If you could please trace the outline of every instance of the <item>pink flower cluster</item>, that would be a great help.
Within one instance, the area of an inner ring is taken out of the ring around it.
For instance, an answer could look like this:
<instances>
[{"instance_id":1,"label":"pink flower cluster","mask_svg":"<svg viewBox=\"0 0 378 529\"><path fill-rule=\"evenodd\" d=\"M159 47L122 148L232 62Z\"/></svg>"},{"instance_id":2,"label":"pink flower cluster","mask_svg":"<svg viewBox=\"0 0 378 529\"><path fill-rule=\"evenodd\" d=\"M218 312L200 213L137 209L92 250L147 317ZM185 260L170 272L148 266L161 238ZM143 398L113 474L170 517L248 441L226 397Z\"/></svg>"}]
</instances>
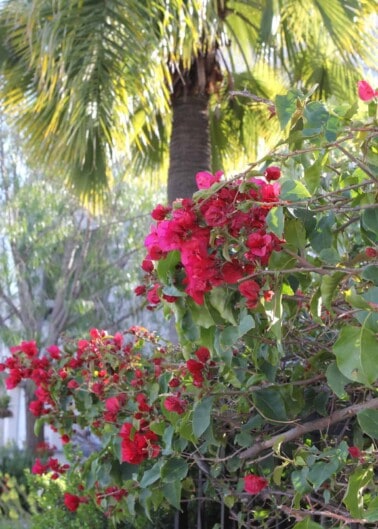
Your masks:
<instances>
[{"instance_id":1,"label":"pink flower cluster","mask_svg":"<svg viewBox=\"0 0 378 529\"><path fill-rule=\"evenodd\" d=\"M368 82L364 80L360 80L362 81L359 81L357 86L358 94L359 97L362 101L369 102L378 97L378 90L374 90Z\"/></svg>"},{"instance_id":2,"label":"pink flower cluster","mask_svg":"<svg viewBox=\"0 0 378 529\"><path fill-rule=\"evenodd\" d=\"M265 178L252 178L246 181L236 180L220 183L221 173L211 174L202 171L196 175L197 184L200 190L206 190L212 187L212 193L200 192L191 199L177 200L171 208L159 205L152 211L152 218L156 221L145 241L148 252L141 268L146 272L146 285L140 285L136 290L137 296L146 293L150 306L157 305L162 299L173 303L177 297L165 292L156 276L153 262L166 258L170 252L180 251L180 260L172 281L173 286L183 291L198 304L204 304L204 295L215 287L226 285L237 285L241 294L247 299L248 308L255 308L261 287L255 281L257 299L255 293L249 296L250 289L241 287L243 278L252 274L259 267L267 265L272 252L280 250L283 240L267 230L266 219L270 209L279 201L280 186L276 181L281 175L279 167L271 166L266 169Z\"/></svg>"}]
</instances>

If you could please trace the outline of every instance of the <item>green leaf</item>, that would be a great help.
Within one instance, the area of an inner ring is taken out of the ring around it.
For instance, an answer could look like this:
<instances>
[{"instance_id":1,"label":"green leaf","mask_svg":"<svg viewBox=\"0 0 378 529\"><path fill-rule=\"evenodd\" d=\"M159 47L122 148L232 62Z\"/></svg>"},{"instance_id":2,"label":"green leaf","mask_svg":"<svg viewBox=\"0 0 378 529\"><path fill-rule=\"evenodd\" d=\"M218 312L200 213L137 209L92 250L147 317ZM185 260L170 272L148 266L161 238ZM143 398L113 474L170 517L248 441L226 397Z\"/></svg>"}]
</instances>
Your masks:
<instances>
[{"instance_id":1,"label":"green leaf","mask_svg":"<svg viewBox=\"0 0 378 529\"><path fill-rule=\"evenodd\" d=\"M163 293L168 296L182 297L186 297L187 295L186 293L180 290L176 287L172 285L168 285L170 286L164 286L162 290Z\"/></svg>"},{"instance_id":2,"label":"green leaf","mask_svg":"<svg viewBox=\"0 0 378 529\"><path fill-rule=\"evenodd\" d=\"M334 457L329 460L325 461L319 461L314 464L310 469L307 479L313 484L315 490L318 490L322 484L332 476L338 469L340 465L340 461L335 457Z\"/></svg>"},{"instance_id":3,"label":"green leaf","mask_svg":"<svg viewBox=\"0 0 378 529\"><path fill-rule=\"evenodd\" d=\"M184 336L188 341L195 342L199 339L199 330L198 326L194 323L192 315L190 310L186 310L181 319L178 323L181 329Z\"/></svg>"},{"instance_id":4,"label":"green leaf","mask_svg":"<svg viewBox=\"0 0 378 529\"><path fill-rule=\"evenodd\" d=\"M310 517L306 517L306 518L297 523L293 526L293 529L323 529L322 526L317 523L313 521L312 521Z\"/></svg>"},{"instance_id":5,"label":"green leaf","mask_svg":"<svg viewBox=\"0 0 378 529\"><path fill-rule=\"evenodd\" d=\"M365 209L361 217L362 223L365 229L377 235L378 225L378 206L377 208Z\"/></svg>"},{"instance_id":6,"label":"green leaf","mask_svg":"<svg viewBox=\"0 0 378 529\"><path fill-rule=\"evenodd\" d=\"M319 252L319 258L324 262L327 264L333 265L337 265L340 261L340 255L335 248L325 248Z\"/></svg>"},{"instance_id":7,"label":"green leaf","mask_svg":"<svg viewBox=\"0 0 378 529\"><path fill-rule=\"evenodd\" d=\"M364 518L363 490L369 484L374 474L374 470L370 467L366 468L362 467L358 467L350 476L346 493L342 501L346 506L352 517L359 518Z\"/></svg>"},{"instance_id":8,"label":"green leaf","mask_svg":"<svg viewBox=\"0 0 378 529\"><path fill-rule=\"evenodd\" d=\"M304 249L306 245L306 231L304 226L301 220L297 219L288 219L285 223L285 230L284 235L285 239L288 244L293 246L297 249Z\"/></svg>"},{"instance_id":9,"label":"green leaf","mask_svg":"<svg viewBox=\"0 0 378 529\"><path fill-rule=\"evenodd\" d=\"M193 432L196 438L199 438L206 430L209 426L211 421L211 412L213 401L213 397L206 397L197 403L194 408L193 413Z\"/></svg>"},{"instance_id":10,"label":"green leaf","mask_svg":"<svg viewBox=\"0 0 378 529\"><path fill-rule=\"evenodd\" d=\"M131 494L128 494L126 498L126 503L129 515L131 516L135 516L136 513L135 508L136 499L135 495Z\"/></svg>"},{"instance_id":11,"label":"green leaf","mask_svg":"<svg viewBox=\"0 0 378 529\"><path fill-rule=\"evenodd\" d=\"M210 312L205 303L201 305L196 304L193 299L187 298L186 302L191 314L193 321L199 326L207 329L214 326L214 320Z\"/></svg>"},{"instance_id":12,"label":"green leaf","mask_svg":"<svg viewBox=\"0 0 378 529\"><path fill-rule=\"evenodd\" d=\"M187 462L183 459L179 458L172 458L167 461L163 466L161 470L161 477L164 483L169 483L183 480L187 476L188 470L188 466Z\"/></svg>"},{"instance_id":13,"label":"green leaf","mask_svg":"<svg viewBox=\"0 0 378 529\"><path fill-rule=\"evenodd\" d=\"M255 405L257 409L265 418L274 420L279 421L284 421L289 419L286 412L285 403L283 398L278 387L271 387L252 392L252 398Z\"/></svg>"},{"instance_id":14,"label":"green leaf","mask_svg":"<svg viewBox=\"0 0 378 529\"><path fill-rule=\"evenodd\" d=\"M333 349L339 370L348 378L353 381L369 385L373 384L378 379L378 343L375 334L363 324L362 328L350 326L342 328L338 339L334 345Z\"/></svg>"},{"instance_id":15,"label":"green leaf","mask_svg":"<svg viewBox=\"0 0 378 529\"><path fill-rule=\"evenodd\" d=\"M374 285L378 286L378 265L373 265L373 264L365 267L362 273L362 278L372 282Z\"/></svg>"},{"instance_id":16,"label":"green leaf","mask_svg":"<svg viewBox=\"0 0 378 529\"><path fill-rule=\"evenodd\" d=\"M275 106L278 118L280 123L281 129L284 129L288 124L292 118L293 115L297 109L297 100L302 94L298 90L292 89L287 94L283 95L277 95L275 99Z\"/></svg>"},{"instance_id":17,"label":"green leaf","mask_svg":"<svg viewBox=\"0 0 378 529\"><path fill-rule=\"evenodd\" d=\"M224 504L230 509L232 508L237 500L238 499L234 496L228 494L224 496Z\"/></svg>"},{"instance_id":18,"label":"green leaf","mask_svg":"<svg viewBox=\"0 0 378 529\"><path fill-rule=\"evenodd\" d=\"M235 325L237 324L232 308L233 305L231 301L232 293L225 288L219 287L217 288L213 288L209 294L208 297L210 303L219 313L223 319L232 324Z\"/></svg>"},{"instance_id":19,"label":"green leaf","mask_svg":"<svg viewBox=\"0 0 378 529\"><path fill-rule=\"evenodd\" d=\"M358 311L356 314L356 319L362 324L363 324L374 333L378 333L378 312L370 310L373 308L369 305L369 311ZM362 294L362 297L369 303L373 304L373 306L378 306L378 287L372 287Z\"/></svg>"},{"instance_id":20,"label":"green leaf","mask_svg":"<svg viewBox=\"0 0 378 529\"><path fill-rule=\"evenodd\" d=\"M145 471L140 482L140 487L142 488L146 488L155 482L160 478L162 463L162 461L158 461L158 462L154 464L151 468Z\"/></svg>"},{"instance_id":21,"label":"green leaf","mask_svg":"<svg viewBox=\"0 0 378 529\"><path fill-rule=\"evenodd\" d=\"M346 377L345 377L337 367L336 363L331 363L328 367L326 371L327 382L329 386L336 395L341 399L347 398L347 393L345 390L345 386L351 381Z\"/></svg>"},{"instance_id":22,"label":"green leaf","mask_svg":"<svg viewBox=\"0 0 378 529\"><path fill-rule=\"evenodd\" d=\"M305 185L298 181L292 180L287 180L283 182L281 189L280 196L281 200L286 200L292 202L299 201L312 197Z\"/></svg>"},{"instance_id":23,"label":"green leaf","mask_svg":"<svg viewBox=\"0 0 378 529\"><path fill-rule=\"evenodd\" d=\"M255 322L252 316L246 313L242 318L238 326L229 326L224 329L220 334L219 341L220 339L220 345L223 350L229 348L236 343L238 339L245 335L247 332L255 327Z\"/></svg>"},{"instance_id":24,"label":"green leaf","mask_svg":"<svg viewBox=\"0 0 378 529\"><path fill-rule=\"evenodd\" d=\"M269 260L269 269L274 270L281 270L293 267L297 262L295 258L281 251L277 252L278 251L273 251Z\"/></svg>"},{"instance_id":25,"label":"green leaf","mask_svg":"<svg viewBox=\"0 0 378 529\"><path fill-rule=\"evenodd\" d=\"M166 284L170 283L175 271L177 264L180 262L181 258L180 252L176 250L168 253L167 257L158 261L156 268L158 277L162 283Z\"/></svg>"},{"instance_id":26,"label":"green leaf","mask_svg":"<svg viewBox=\"0 0 378 529\"><path fill-rule=\"evenodd\" d=\"M219 337L219 342L222 349L223 350L230 348L234 343L236 343L239 338L239 331L238 327L234 326L229 326L224 328Z\"/></svg>"},{"instance_id":27,"label":"green leaf","mask_svg":"<svg viewBox=\"0 0 378 529\"><path fill-rule=\"evenodd\" d=\"M181 493L182 485L181 481L173 481L175 482L163 483L163 490L164 496L170 505L172 505L175 509L180 510Z\"/></svg>"},{"instance_id":28,"label":"green leaf","mask_svg":"<svg viewBox=\"0 0 378 529\"><path fill-rule=\"evenodd\" d=\"M310 242L314 250L318 253L327 248L331 248L333 244L333 235L332 228L334 224L335 220L333 212L323 217L318 221L315 229L309 235Z\"/></svg>"},{"instance_id":29,"label":"green leaf","mask_svg":"<svg viewBox=\"0 0 378 529\"><path fill-rule=\"evenodd\" d=\"M314 193L320 185L321 176L325 160L329 156L319 156L315 162L309 167L305 169L304 174L304 179L307 187L311 193Z\"/></svg>"},{"instance_id":30,"label":"green leaf","mask_svg":"<svg viewBox=\"0 0 378 529\"><path fill-rule=\"evenodd\" d=\"M37 437L39 435L43 426L45 421L44 420L42 417L40 417L36 419L34 425L34 433Z\"/></svg>"},{"instance_id":31,"label":"green leaf","mask_svg":"<svg viewBox=\"0 0 378 529\"><path fill-rule=\"evenodd\" d=\"M370 308L369 303L360 295L357 294L354 287L352 287L346 291L345 292L345 298L346 300L352 307L367 310L371 309Z\"/></svg>"},{"instance_id":32,"label":"green leaf","mask_svg":"<svg viewBox=\"0 0 378 529\"><path fill-rule=\"evenodd\" d=\"M283 209L280 205L279 207L273 207L269 212L266 218L266 223L269 231L275 233L278 237L282 237L284 226L284 214Z\"/></svg>"},{"instance_id":33,"label":"green leaf","mask_svg":"<svg viewBox=\"0 0 378 529\"><path fill-rule=\"evenodd\" d=\"M314 320L321 324L323 323L321 319L321 309L322 305L321 290L319 287L314 293L311 299L310 304L310 313Z\"/></svg>"},{"instance_id":34,"label":"green leaf","mask_svg":"<svg viewBox=\"0 0 378 529\"><path fill-rule=\"evenodd\" d=\"M305 126L302 133L306 136L310 136L317 133L321 132L329 117L329 113L325 106L322 102L317 101L311 102L306 105L303 113L304 117Z\"/></svg>"},{"instance_id":35,"label":"green leaf","mask_svg":"<svg viewBox=\"0 0 378 529\"><path fill-rule=\"evenodd\" d=\"M164 431L162 434L162 440L164 444L163 456L164 455L170 455L172 451L172 442L174 431L174 427L171 425L167 427L165 424ZM151 427L152 431L154 431L157 433L156 431L152 429L152 425Z\"/></svg>"},{"instance_id":36,"label":"green leaf","mask_svg":"<svg viewBox=\"0 0 378 529\"><path fill-rule=\"evenodd\" d=\"M367 511L365 513L365 519L369 522L373 522L378 521L378 496L377 496L369 503Z\"/></svg>"},{"instance_id":37,"label":"green leaf","mask_svg":"<svg viewBox=\"0 0 378 529\"><path fill-rule=\"evenodd\" d=\"M245 335L248 331L254 328L255 328L255 322L253 318L250 314L245 314L241 319L238 328L240 336L241 337Z\"/></svg>"},{"instance_id":38,"label":"green leaf","mask_svg":"<svg viewBox=\"0 0 378 529\"><path fill-rule=\"evenodd\" d=\"M342 129L342 124L339 118L335 116L331 116L328 120L326 124L325 133L326 140L329 142L334 142Z\"/></svg>"},{"instance_id":39,"label":"green leaf","mask_svg":"<svg viewBox=\"0 0 378 529\"><path fill-rule=\"evenodd\" d=\"M309 471L308 467L305 467L300 470L293 471L291 474L291 481L295 490L302 494L306 494L312 490L312 486L308 482L307 478Z\"/></svg>"},{"instance_id":40,"label":"green leaf","mask_svg":"<svg viewBox=\"0 0 378 529\"><path fill-rule=\"evenodd\" d=\"M345 275L343 272L335 272L331 275L323 276L322 279L320 288L321 292L322 302L327 309L332 310L332 301L335 291L336 291L341 280Z\"/></svg>"},{"instance_id":41,"label":"green leaf","mask_svg":"<svg viewBox=\"0 0 378 529\"><path fill-rule=\"evenodd\" d=\"M357 419L360 426L363 432L368 435L374 439L378 439L378 410L372 409L368 409L362 411L357 414Z\"/></svg>"}]
</instances>

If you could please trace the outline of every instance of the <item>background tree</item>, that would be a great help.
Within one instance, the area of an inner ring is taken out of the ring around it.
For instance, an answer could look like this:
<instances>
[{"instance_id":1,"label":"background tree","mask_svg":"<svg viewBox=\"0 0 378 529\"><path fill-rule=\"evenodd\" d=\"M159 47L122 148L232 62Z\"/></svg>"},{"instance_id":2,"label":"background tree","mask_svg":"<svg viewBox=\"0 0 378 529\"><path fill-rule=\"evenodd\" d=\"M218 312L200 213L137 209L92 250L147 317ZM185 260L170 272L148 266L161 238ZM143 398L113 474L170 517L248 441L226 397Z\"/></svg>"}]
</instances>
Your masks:
<instances>
[{"instance_id":1,"label":"background tree","mask_svg":"<svg viewBox=\"0 0 378 529\"><path fill-rule=\"evenodd\" d=\"M63 333L71 336L83 332L88 326L95 327L100 326L112 330L138 323L148 316L141 315L142 303L132 295L133 284L137 282L137 267L143 255L142 238L149 224L149 210L151 206L151 194L147 186L139 182L136 190L123 185L113 195L111 212L105 212L94 220L67 191L61 189L53 182L46 182L41 173L32 172L23 163L16 139L2 121L0 144L0 179L2 216L0 220L0 339L8 348L21 340L36 340L44 345L58 342ZM33 417L28 415L27 442L31 449L37 441L33 434ZM124 218L125 203L129 204L129 217ZM130 196L134 197L130 205Z\"/></svg>"},{"instance_id":2,"label":"background tree","mask_svg":"<svg viewBox=\"0 0 378 529\"><path fill-rule=\"evenodd\" d=\"M375 12L375 2L352 0L255 1L207 0L176 0L164 1L110 0L54 2L13 0L5 3L1 13L0 59L2 66L2 94L9 110L15 113L17 123L25 133L31 157L45 163L51 171L63 173L80 194L92 199L111 182L109 163L112 154L135 146L159 167L170 139L168 193L169 201L179 196L190 196L195 190L193 175L199 170L211 170L211 149L218 151L213 157L215 168L227 167L233 153L249 155L258 145L268 125L277 126L275 119L262 119L254 104L240 105L230 94L230 89L247 87L254 93L265 98L277 92L285 84L295 84L306 89L318 82L320 95L334 94L346 98L352 93L360 63L371 60L371 35L366 31L367 17Z\"/></svg>"}]
</instances>

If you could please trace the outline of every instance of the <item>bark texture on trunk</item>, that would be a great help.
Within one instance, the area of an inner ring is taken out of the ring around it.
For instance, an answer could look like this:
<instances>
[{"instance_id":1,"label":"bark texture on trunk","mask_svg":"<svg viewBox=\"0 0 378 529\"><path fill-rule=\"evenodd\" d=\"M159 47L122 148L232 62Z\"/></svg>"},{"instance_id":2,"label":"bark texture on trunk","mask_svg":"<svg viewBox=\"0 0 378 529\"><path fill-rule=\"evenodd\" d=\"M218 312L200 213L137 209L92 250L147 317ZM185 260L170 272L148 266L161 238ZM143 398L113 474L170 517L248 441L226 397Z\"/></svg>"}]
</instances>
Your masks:
<instances>
[{"instance_id":1,"label":"bark texture on trunk","mask_svg":"<svg viewBox=\"0 0 378 529\"><path fill-rule=\"evenodd\" d=\"M195 176L198 171L211 171L211 154L208 107L209 95L184 95L173 100L173 119L172 134L170 146L170 163L168 179L168 202L172 203L175 199L191 197L194 192L198 190L195 180Z\"/></svg>"}]
</instances>

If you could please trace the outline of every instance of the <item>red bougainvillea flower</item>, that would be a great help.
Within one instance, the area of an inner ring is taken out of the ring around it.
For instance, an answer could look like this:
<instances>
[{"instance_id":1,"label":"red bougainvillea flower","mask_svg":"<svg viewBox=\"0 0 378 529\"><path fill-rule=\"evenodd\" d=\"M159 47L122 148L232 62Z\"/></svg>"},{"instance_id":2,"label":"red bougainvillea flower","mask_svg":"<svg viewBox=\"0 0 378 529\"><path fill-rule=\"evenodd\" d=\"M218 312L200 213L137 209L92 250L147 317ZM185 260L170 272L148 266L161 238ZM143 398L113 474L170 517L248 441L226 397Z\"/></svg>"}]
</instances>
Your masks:
<instances>
[{"instance_id":1,"label":"red bougainvillea flower","mask_svg":"<svg viewBox=\"0 0 378 529\"><path fill-rule=\"evenodd\" d=\"M375 248L371 247L367 247L365 250L365 255L369 258L374 258L378 256L378 250Z\"/></svg>"},{"instance_id":2,"label":"red bougainvillea flower","mask_svg":"<svg viewBox=\"0 0 378 529\"><path fill-rule=\"evenodd\" d=\"M348 451L351 457L356 458L360 458L362 454L360 449L356 446L352 446L348 448Z\"/></svg>"},{"instance_id":3,"label":"red bougainvillea flower","mask_svg":"<svg viewBox=\"0 0 378 529\"><path fill-rule=\"evenodd\" d=\"M258 305L259 297L260 285L256 281L252 280L247 280L240 284L238 288L240 292L247 300L246 304L248 308L254 308Z\"/></svg>"},{"instance_id":4,"label":"red bougainvillea flower","mask_svg":"<svg viewBox=\"0 0 378 529\"><path fill-rule=\"evenodd\" d=\"M246 274L244 267L240 264L239 264L237 260L233 260L232 262L227 262L223 265L222 270L222 277L225 283L229 284L233 284L244 277Z\"/></svg>"},{"instance_id":5,"label":"red bougainvillea flower","mask_svg":"<svg viewBox=\"0 0 378 529\"><path fill-rule=\"evenodd\" d=\"M118 503L124 496L127 496L128 492L127 490L123 488L119 488L115 486L110 486L106 488L105 489L103 493L96 493L96 503L101 506L101 501L110 497L114 498Z\"/></svg>"},{"instance_id":6,"label":"red bougainvillea flower","mask_svg":"<svg viewBox=\"0 0 378 529\"><path fill-rule=\"evenodd\" d=\"M270 166L268 167L267 167L264 174L266 179L268 182L277 180L280 178L281 174L281 170L279 167L275 166Z\"/></svg>"},{"instance_id":7,"label":"red bougainvillea flower","mask_svg":"<svg viewBox=\"0 0 378 529\"><path fill-rule=\"evenodd\" d=\"M199 347L196 351L195 354L200 362L205 363L210 359L210 352L208 348L201 346L203 347Z\"/></svg>"},{"instance_id":8,"label":"red bougainvillea flower","mask_svg":"<svg viewBox=\"0 0 378 529\"><path fill-rule=\"evenodd\" d=\"M265 488L267 487L268 483L266 479L256 475L252 474L251 474L244 477L244 490L249 493L252 494L257 494Z\"/></svg>"},{"instance_id":9,"label":"red bougainvillea flower","mask_svg":"<svg viewBox=\"0 0 378 529\"><path fill-rule=\"evenodd\" d=\"M31 470L33 474L37 474L41 475L47 472L49 468L49 465L45 464L42 464L42 463L38 457L35 461L34 465L32 466L32 470Z\"/></svg>"},{"instance_id":10,"label":"red bougainvillea flower","mask_svg":"<svg viewBox=\"0 0 378 529\"><path fill-rule=\"evenodd\" d=\"M363 101L368 102L378 96L378 90L374 90L371 86L367 81L363 80L359 81L357 86L358 90L358 97Z\"/></svg>"},{"instance_id":11,"label":"red bougainvillea flower","mask_svg":"<svg viewBox=\"0 0 378 529\"><path fill-rule=\"evenodd\" d=\"M204 198L200 193L193 199L176 200L168 213L160 207L154 214L156 221L144 242L147 249L146 265L142 267L147 275L145 279L148 309L152 310L163 300L170 302L177 301L175 296L164 293L164 285L157 286L152 261L162 260L172 251L180 252L180 259L169 281L180 290L184 287L184 292L199 305L204 304L206 293L219 286L235 284L243 278L254 272L257 266L266 266L273 251L279 251L284 242L274 234L266 231L266 218L269 211L279 199L280 183L273 181L280 177L280 169L274 166L267 168L266 178L250 178L241 189L241 181L234 180L219 187L212 195ZM196 178L199 189L207 189L220 180L222 173L218 172L214 175L205 171L197 174ZM247 307L252 309L256 306L257 295L247 300ZM142 294L142 289L137 289L136 294ZM239 238L244 244L235 243Z\"/></svg>"},{"instance_id":12,"label":"red bougainvillea flower","mask_svg":"<svg viewBox=\"0 0 378 529\"><path fill-rule=\"evenodd\" d=\"M146 292L146 286L144 285L139 285L135 287L134 292L136 296L140 296L145 294Z\"/></svg>"},{"instance_id":13,"label":"red bougainvillea flower","mask_svg":"<svg viewBox=\"0 0 378 529\"><path fill-rule=\"evenodd\" d=\"M201 171L196 174L196 181L198 189L206 189L210 188L213 184L219 182L223 173L222 171L217 171L214 175L206 171Z\"/></svg>"},{"instance_id":14,"label":"red bougainvillea flower","mask_svg":"<svg viewBox=\"0 0 378 529\"><path fill-rule=\"evenodd\" d=\"M200 347L196 350L195 354L199 361L192 359L187 360L186 366L193 379L193 384L198 387L202 387L205 377L208 379L212 377L209 371L209 367L213 366L215 362L209 362L210 358L210 351L205 347Z\"/></svg>"},{"instance_id":15,"label":"red bougainvillea flower","mask_svg":"<svg viewBox=\"0 0 378 529\"><path fill-rule=\"evenodd\" d=\"M117 414L120 410L122 406L122 404L120 398L116 396L112 396L114 397L109 397L105 402L105 406L106 410L112 413Z\"/></svg>"},{"instance_id":16,"label":"red bougainvillea flower","mask_svg":"<svg viewBox=\"0 0 378 529\"><path fill-rule=\"evenodd\" d=\"M64 503L68 510L72 511L72 512L76 511L81 503L87 503L88 499L84 497L82 497L72 494L65 492L64 495Z\"/></svg>"},{"instance_id":17,"label":"red bougainvillea flower","mask_svg":"<svg viewBox=\"0 0 378 529\"><path fill-rule=\"evenodd\" d=\"M154 458L158 456L160 452L160 447L154 443L158 440L158 436L147 427L142 427L138 430L135 429L132 423L124 423L122 426L119 434L122 439L121 448L121 454L122 462L127 462L131 464L139 464L148 458Z\"/></svg>"},{"instance_id":18,"label":"red bougainvillea flower","mask_svg":"<svg viewBox=\"0 0 378 529\"><path fill-rule=\"evenodd\" d=\"M152 273L154 269L154 266L152 261L148 259L144 259L142 262L141 268L147 273Z\"/></svg>"},{"instance_id":19,"label":"red bougainvillea flower","mask_svg":"<svg viewBox=\"0 0 378 529\"><path fill-rule=\"evenodd\" d=\"M18 384L22 381L23 377L23 374L21 370L17 368L15 368L9 370L9 374L5 382L6 387L8 390L13 389L18 386Z\"/></svg>"},{"instance_id":20,"label":"red bougainvillea flower","mask_svg":"<svg viewBox=\"0 0 378 529\"><path fill-rule=\"evenodd\" d=\"M25 354L30 358L36 357L38 354L38 349L35 341L22 341L20 345L9 348L12 353L17 353L21 352Z\"/></svg>"},{"instance_id":21,"label":"red bougainvillea flower","mask_svg":"<svg viewBox=\"0 0 378 529\"><path fill-rule=\"evenodd\" d=\"M159 203L151 213L151 217L155 220L160 221L165 219L165 218L171 210L171 208L160 204Z\"/></svg>"},{"instance_id":22,"label":"red bougainvillea flower","mask_svg":"<svg viewBox=\"0 0 378 529\"><path fill-rule=\"evenodd\" d=\"M193 378L193 382L195 386L201 387L204 380L203 374L202 373L205 367L205 365L201 362L197 361L193 359L189 359L188 361L187 359L186 365L188 370L191 374Z\"/></svg>"},{"instance_id":23,"label":"red bougainvillea flower","mask_svg":"<svg viewBox=\"0 0 378 529\"><path fill-rule=\"evenodd\" d=\"M265 301L269 302L273 299L274 295L274 291L270 290L265 290L263 293L263 294Z\"/></svg>"},{"instance_id":24,"label":"red bougainvillea flower","mask_svg":"<svg viewBox=\"0 0 378 529\"><path fill-rule=\"evenodd\" d=\"M170 386L168 387L174 388L180 386L180 379L176 377L173 377L168 384Z\"/></svg>"},{"instance_id":25,"label":"red bougainvillea flower","mask_svg":"<svg viewBox=\"0 0 378 529\"><path fill-rule=\"evenodd\" d=\"M58 360L61 358L61 353L59 347L56 345L52 345L48 347L47 347L46 351L48 352L51 358Z\"/></svg>"},{"instance_id":26,"label":"red bougainvillea flower","mask_svg":"<svg viewBox=\"0 0 378 529\"><path fill-rule=\"evenodd\" d=\"M160 289L160 284L157 283L153 285L152 289L147 292L147 299L150 304L155 305L156 305L160 303L160 297L158 293L159 287Z\"/></svg>"},{"instance_id":27,"label":"red bougainvillea flower","mask_svg":"<svg viewBox=\"0 0 378 529\"><path fill-rule=\"evenodd\" d=\"M172 395L167 397L164 401L164 408L171 412L174 412L180 415L184 413L186 409L187 405L187 401L183 399L176 395Z\"/></svg>"},{"instance_id":28,"label":"red bougainvillea flower","mask_svg":"<svg viewBox=\"0 0 378 529\"><path fill-rule=\"evenodd\" d=\"M34 400L36 401L31 401L29 405L29 409L32 414L37 417L39 417L44 414L44 403L38 400Z\"/></svg>"}]
</instances>

